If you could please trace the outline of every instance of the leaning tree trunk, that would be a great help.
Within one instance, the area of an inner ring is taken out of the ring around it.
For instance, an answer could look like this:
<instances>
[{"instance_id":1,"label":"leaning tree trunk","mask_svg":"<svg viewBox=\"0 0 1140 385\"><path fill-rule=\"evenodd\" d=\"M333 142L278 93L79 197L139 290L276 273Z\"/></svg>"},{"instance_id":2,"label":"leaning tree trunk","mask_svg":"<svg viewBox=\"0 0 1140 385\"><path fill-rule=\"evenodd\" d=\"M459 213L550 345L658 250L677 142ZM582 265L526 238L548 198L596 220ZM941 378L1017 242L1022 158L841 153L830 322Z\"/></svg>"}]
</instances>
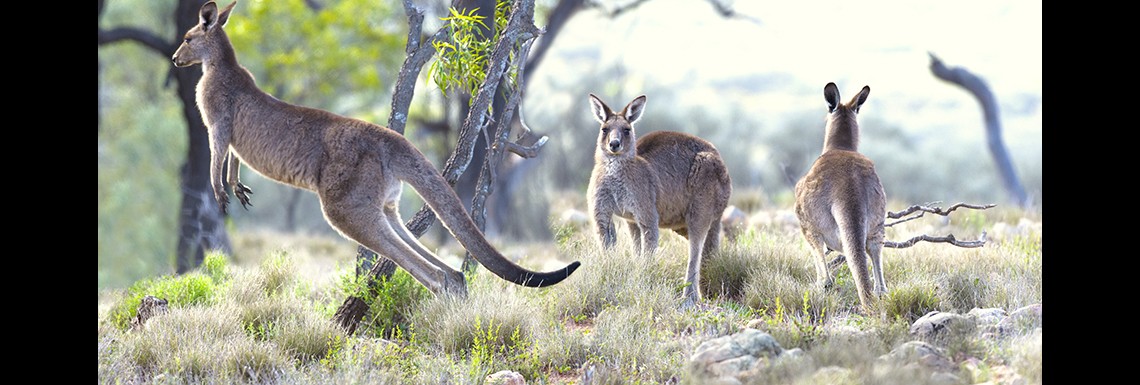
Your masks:
<instances>
[{"instance_id":1,"label":"leaning tree trunk","mask_svg":"<svg viewBox=\"0 0 1140 385\"><path fill-rule=\"evenodd\" d=\"M960 67L948 68L933 53L929 53L931 60L930 69L937 78L957 85L965 89L973 95L980 103L983 111L987 141L990 152L996 163L1000 176L1006 189L1015 203L1022 207L1027 207L1030 203L1028 197L1018 178L1003 141L1001 131L1002 130L999 111L995 98L986 83L979 77Z\"/></svg>"},{"instance_id":2,"label":"leaning tree trunk","mask_svg":"<svg viewBox=\"0 0 1140 385\"><path fill-rule=\"evenodd\" d=\"M209 177L210 153L206 128L197 108L195 97L195 88L202 74L200 66L184 68L174 68L170 59L181 40L169 42L153 32L129 27L119 27L106 30L99 29L99 45L111 44L123 41L135 41L160 55L164 63L171 66L187 129L188 140L187 157L180 174L182 195L179 213L179 232L176 253L176 272L182 273L192 270L202 263L206 251L216 249L232 255L232 247L224 226L224 217L213 195ZM173 16L178 31L188 30L199 22L199 10L206 0L180 0L176 6ZM100 17L106 1L99 0Z\"/></svg>"},{"instance_id":3,"label":"leaning tree trunk","mask_svg":"<svg viewBox=\"0 0 1140 385\"><path fill-rule=\"evenodd\" d=\"M533 23L533 0L515 0L509 21L489 59L487 75L474 97L470 111L459 131L459 136L455 149L445 164L441 174L452 188L470 164L472 151L476 138L490 121L509 122L510 116L489 116L487 113L499 88L499 84L512 60L512 54L518 54L519 47L524 43L537 37L541 32ZM414 89L416 77L422 67L435 53L431 41L449 39L446 26L442 28L426 42L420 43L419 33L424 15L408 0L404 0L404 6L409 18L409 36L406 51L408 55L401 68L392 102L393 110L388 124L398 126L397 131L401 132L406 121L408 108ZM368 309L368 303L356 295L350 295L334 315L334 321L349 334L354 333L359 322ZM426 204L405 225L414 236L419 237L435 222L435 215ZM512 142L503 146L512 152L529 157L535 156L544 141L529 148ZM386 263L379 263L370 268L368 280L379 276ZM519 66L525 66L525 56L520 59Z\"/></svg>"}]
</instances>

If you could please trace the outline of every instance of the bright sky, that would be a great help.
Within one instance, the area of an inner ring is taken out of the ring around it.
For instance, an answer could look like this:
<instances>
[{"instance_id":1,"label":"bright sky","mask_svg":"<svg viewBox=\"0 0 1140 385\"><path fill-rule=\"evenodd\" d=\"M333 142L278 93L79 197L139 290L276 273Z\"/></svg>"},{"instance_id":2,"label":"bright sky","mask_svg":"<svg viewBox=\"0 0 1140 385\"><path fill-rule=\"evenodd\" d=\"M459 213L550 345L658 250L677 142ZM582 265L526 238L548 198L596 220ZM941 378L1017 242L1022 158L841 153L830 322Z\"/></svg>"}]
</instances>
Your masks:
<instances>
[{"instance_id":1,"label":"bright sky","mask_svg":"<svg viewBox=\"0 0 1140 385\"><path fill-rule=\"evenodd\" d=\"M583 65L583 60L625 64L627 71L626 93L632 94L649 83L687 93L689 103L738 103L773 119L816 106L823 107L822 87L828 82L836 82L845 100L866 84L873 89L868 103L879 117L918 131L966 127L980 130L965 133L976 137L982 132L981 113L976 100L963 89L936 79L929 70L929 52L936 54L949 67L960 66L985 79L1001 104L1006 137L1032 137L1040 149L1042 77L1042 2L1005 0L924 1L878 0L855 2L847 0L779 1L736 1L733 7L740 13L759 19L760 24L745 20L721 18L705 0L650 0L636 9L610 20L593 10L580 13L569 22L550 55L567 54L572 60L545 60L535 78L564 71L575 74L596 69L605 65ZM653 94L646 110L651 114ZM532 92L542 85L530 84Z\"/></svg>"}]
</instances>

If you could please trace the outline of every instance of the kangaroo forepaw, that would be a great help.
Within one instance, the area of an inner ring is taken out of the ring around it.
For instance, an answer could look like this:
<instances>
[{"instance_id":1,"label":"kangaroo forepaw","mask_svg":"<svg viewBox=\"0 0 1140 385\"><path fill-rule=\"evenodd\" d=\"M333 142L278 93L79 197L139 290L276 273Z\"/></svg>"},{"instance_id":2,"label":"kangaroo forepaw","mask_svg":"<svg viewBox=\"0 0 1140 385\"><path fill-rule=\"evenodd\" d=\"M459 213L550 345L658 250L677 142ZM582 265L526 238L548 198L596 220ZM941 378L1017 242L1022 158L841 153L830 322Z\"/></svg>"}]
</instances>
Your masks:
<instances>
[{"instance_id":1,"label":"kangaroo forepaw","mask_svg":"<svg viewBox=\"0 0 1140 385\"><path fill-rule=\"evenodd\" d=\"M235 195L246 210L252 206L249 195L253 194L252 190L239 182L237 182L234 191Z\"/></svg>"}]
</instances>

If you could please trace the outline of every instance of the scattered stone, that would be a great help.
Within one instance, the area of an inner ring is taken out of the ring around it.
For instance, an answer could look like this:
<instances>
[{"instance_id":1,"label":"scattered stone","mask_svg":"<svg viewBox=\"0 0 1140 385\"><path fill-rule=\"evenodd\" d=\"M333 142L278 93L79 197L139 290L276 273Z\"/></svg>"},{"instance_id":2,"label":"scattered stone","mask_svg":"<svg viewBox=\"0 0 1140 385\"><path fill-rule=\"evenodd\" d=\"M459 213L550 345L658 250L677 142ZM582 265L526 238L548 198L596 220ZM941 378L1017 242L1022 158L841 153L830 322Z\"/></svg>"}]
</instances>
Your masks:
<instances>
[{"instance_id":1,"label":"scattered stone","mask_svg":"<svg viewBox=\"0 0 1140 385\"><path fill-rule=\"evenodd\" d=\"M526 385L526 382L523 376L519 373L508 370L503 370L487 376L485 379L485 384L492 385Z\"/></svg>"},{"instance_id":2,"label":"scattered stone","mask_svg":"<svg viewBox=\"0 0 1140 385\"><path fill-rule=\"evenodd\" d=\"M1042 315L1041 308L1041 304L1033 304L1014 310L997 324L998 329L1003 335L1018 334L1026 334L1041 326L1041 321Z\"/></svg>"},{"instance_id":3,"label":"scattered stone","mask_svg":"<svg viewBox=\"0 0 1140 385\"><path fill-rule=\"evenodd\" d=\"M901 345L885 355L879 357L880 362L901 366L905 366L909 364L916 364L924 368L938 372L947 372L955 370L957 367L953 361L948 358L941 348L922 341L910 341Z\"/></svg>"},{"instance_id":4,"label":"scattered stone","mask_svg":"<svg viewBox=\"0 0 1140 385\"><path fill-rule=\"evenodd\" d=\"M571 226L572 228L581 229L589 227L589 216L584 212L573 208L565 210L561 214L559 220L565 225Z\"/></svg>"},{"instance_id":5,"label":"scattered stone","mask_svg":"<svg viewBox=\"0 0 1140 385\"><path fill-rule=\"evenodd\" d=\"M973 332L976 328L975 319L954 313L935 311L931 311L914 322L909 330L910 334L914 337L926 342L935 342L945 338L963 333Z\"/></svg>"},{"instance_id":6,"label":"scattered stone","mask_svg":"<svg viewBox=\"0 0 1140 385\"><path fill-rule=\"evenodd\" d=\"M689 361L690 366L695 374L705 380L714 380L718 383L739 383L745 380L746 374L767 363L771 359L779 357L785 351L771 335L752 328L747 328L742 331L732 335L715 338L701 343L695 350ZM802 355L802 350L793 354L797 356ZM701 383L711 383L705 381Z\"/></svg>"},{"instance_id":7,"label":"scattered stone","mask_svg":"<svg viewBox=\"0 0 1140 385\"><path fill-rule=\"evenodd\" d=\"M731 242L735 242L737 238L745 232L749 225L748 216L740 209L734 205L729 205L724 211L721 218L722 230L727 241Z\"/></svg>"},{"instance_id":8,"label":"scattered stone","mask_svg":"<svg viewBox=\"0 0 1140 385\"><path fill-rule=\"evenodd\" d=\"M973 318L981 333L981 338L994 338L1000 335L1000 330L997 324L1008 315L1004 309L996 308L973 308L965 316Z\"/></svg>"}]
</instances>

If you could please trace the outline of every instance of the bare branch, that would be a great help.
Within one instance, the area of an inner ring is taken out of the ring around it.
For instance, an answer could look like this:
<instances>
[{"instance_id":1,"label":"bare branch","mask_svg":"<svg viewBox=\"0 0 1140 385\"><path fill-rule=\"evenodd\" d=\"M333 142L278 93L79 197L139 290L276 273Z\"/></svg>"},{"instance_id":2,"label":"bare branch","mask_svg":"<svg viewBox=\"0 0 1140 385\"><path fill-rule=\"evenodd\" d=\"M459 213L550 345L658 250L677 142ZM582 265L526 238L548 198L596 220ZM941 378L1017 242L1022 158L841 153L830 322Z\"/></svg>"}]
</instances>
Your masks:
<instances>
[{"instance_id":1,"label":"bare branch","mask_svg":"<svg viewBox=\"0 0 1140 385\"><path fill-rule=\"evenodd\" d=\"M970 93L977 99L981 106L983 114L988 146L992 156L997 164L999 174L1006 189L1016 203L1023 207L1028 206L1030 202L1028 196L1017 175L1005 146L1001 133L1002 129L998 104L995 97L984 80L963 68L959 67L949 68L934 54L928 52L931 60L930 69L935 77L961 87Z\"/></svg>"},{"instance_id":2,"label":"bare branch","mask_svg":"<svg viewBox=\"0 0 1140 385\"><path fill-rule=\"evenodd\" d=\"M762 25L762 22L758 18L751 16L738 13L731 7L723 3L719 0L707 0L717 12L721 16L725 18L736 18L745 20L753 23L757 25Z\"/></svg>"},{"instance_id":3,"label":"bare branch","mask_svg":"<svg viewBox=\"0 0 1140 385\"><path fill-rule=\"evenodd\" d=\"M971 248L984 247L986 240L986 234L984 231L978 240L968 241L961 241L956 239L952 234L945 236L939 237L924 235L917 236L902 242L885 241L882 247L897 248L908 248L921 241L925 241L935 243L948 243L955 246L966 248ZM841 254L827 263L827 268L830 270L835 268L844 263L846 259L844 255Z\"/></svg>"},{"instance_id":4,"label":"bare branch","mask_svg":"<svg viewBox=\"0 0 1140 385\"><path fill-rule=\"evenodd\" d=\"M406 48L407 56L400 69L392 99L392 111L388 121L388 127L393 130L402 134L406 125L411 101L413 97L417 78L424 65L435 53L432 43L449 39L446 28L442 27L422 45L420 41L424 16L423 11L414 6L410 0L403 0L405 11L409 20L409 29ZM423 232L417 233L413 231L415 235L420 236Z\"/></svg>"},{"instance_id":5,"label":"bare branch","mask_svg":"<svg viewBox=\"0 0 1140 385\"><path fill-rule=\"evenodd\" d=\"M650 0L634 0L629 3L608 9L597 1L588 1L584 4L586 8L598 8L602 13L611 18L615 18L627 12L636 8L649 1Z\"/></svg>"},{"instance_id":6,"label":"bare branch","mask_svg":"<svg viewBox=\"0 0 1140 385\"><path fill-rule=\"evenodd\" d=\"M939 215L946 216L953 211L961 207L982 210L988 209L997 206L993 204L980 205L963 203L958 203L944 210L939 207L931 207L923 205L914 205L898 212L888 212L887 217L891 219L898 219L917 211L921 213L916 216L885 224L886 227L916 219L923 217L926 212Z\"/></svg>"},{"instance_id":7,"label":"bare branch","mask_svg":"<svg viewBox=\"0 0 1140 385\"><path fill-rule=\"evenodd\" d=\"M940 237L931 236L923 234L912 238L903 242L899 242L885 241L883 246L893 248L905 248L910 247L918 242L923 241L937 243L948 243L952 245L967 248L974 248L984 246L986 238L984 231L978 240L970 241L960 241L955 238L953 234Z\"/></svg>"},{"instance_id":8,"label":"bare branch","mask_svg":"<svg viewBox=\"0 0 1140 385\"><path fill-rule=\"evenodd\" d=\"M99 45L106 45L126 41L134 41L139 43L157 53L168 57L173 55L176 47L155 34L138 28L130 27L120 27L109 30L99 30Z\"/></svg>"},{"instance_id":9,"label":"bare branch","mask_svg":"<svg viewBox=\"0 0 1140 385\"><path fill-rule=\"evenodd\" d=\"M500 39L499 44L509 44L510 51L518 50L513 56L510 52L506 52L507 66L511 56L518 58L514 88L507 86L504 90L506 104L501 111L501 117L498 121L497 134L494 139L490 138L486 139L490 147L481 170L471 208L471 217L481 232L485 230L486 216L486 200L494 191L495 182L497 178L497 169L510 145L509 138L513 116L522 98L524 86L526 59L530 52L533 42L541 33L533 24L533 8L525 11L530 13L527 21L535 32L517 38L523 41L521 47L514 41ZM463 271L470 271L475 268L476 262L469 252L466 252L462 267ZM504 81L506 77L501 72L499 81ZM516 8L517 12L521 6Z\"/></svg>"},{"instance_id":10,"label":"bare branch","mask_svg":"<svg viewBox=\"0 0 1140 385\"><path fill-rule=\"evenodd\" d=\"M537 157L539 149L548 141L548 137L544 135L533 145L527 146L522 145L517 142L507 142L507 150L524 158L533 158Z\"/></svg>"},{"instance_id":11,"label":"bare branch","mask_svg":"<svg viewBox=\"0 0 1140 385\"><path fill-rule=\"evenodd\" d=\"M540 38L528 59L526 66L533 69L539 65L547 52L562 29L570 18L583 8L584 0L559 0L553 9L547 16L547 21ZM527 81L533 72L528 72L524 79Z\"/></svg>"},{"instance_id":12,"label":"bare branch","mask_svg":"<svg viewBox=\"0 0 1140 385\"><path fill-rule=\"evenodd\" d=\"M450 185L453 187L466 170L473 155L474 145L478 135L487 123L487 112L510 61L509 53L518 46L518 42L533 39L541 32L533 23L534 6L532 0L516 1L510 14L510 18L491 55L484 80L473 100L467 116L459 130L459 136L455 149L445 164L442 174ZM435 221L435 215L425 204L413 217L406 226L417 236L422 233L415 231L422 228L424 232Z\"/></svg>"}]
</instances>

